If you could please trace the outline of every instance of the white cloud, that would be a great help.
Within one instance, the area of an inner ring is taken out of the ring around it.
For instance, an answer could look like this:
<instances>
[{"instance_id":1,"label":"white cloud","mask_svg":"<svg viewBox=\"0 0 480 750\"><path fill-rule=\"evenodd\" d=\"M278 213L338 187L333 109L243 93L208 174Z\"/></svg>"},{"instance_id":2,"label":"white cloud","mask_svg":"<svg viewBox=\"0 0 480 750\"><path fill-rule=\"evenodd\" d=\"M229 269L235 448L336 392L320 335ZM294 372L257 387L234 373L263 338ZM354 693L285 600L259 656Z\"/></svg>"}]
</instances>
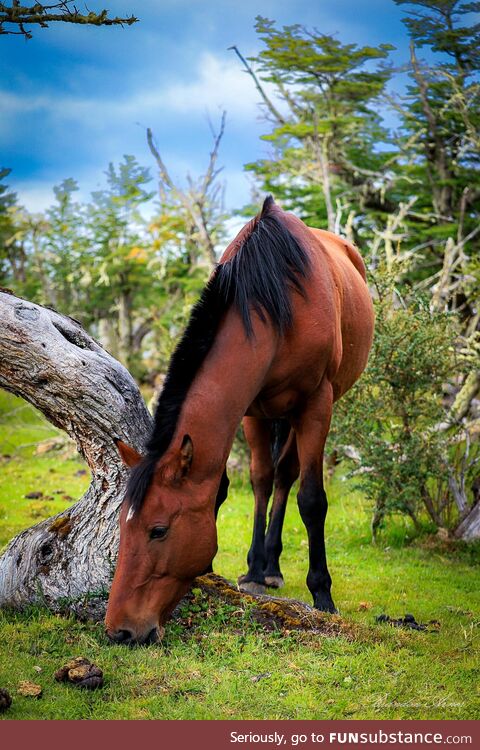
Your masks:
<instances>
[{"instance_id":1,"label":"white cloud","mask_svg":"<svg viewBox=\"0 0 480 750\"><path fill-rule=\"evenodd\" d=\"M218 57L207 51L201 57L196 78L192 82L181 80L174 83L156 85L150 80L148 87L123 98L99 99L92 97L56 96L51 93L34 97L6 92L0 92L4 139L15 129L15 119L39 112L47 113L58 122L79 121L88 124L89 129L96 130L111 129L114 123L144 120L150 123L154 118L203 113L209 112L213 116L226 108L230 121L250 121L258 115L257 107L259 96L250 78L236 60Z\"/></svg>"},{"instance_id":2,"label":"white cloud","mask_svg":"<svg viewBox=\"0 0 480 750\"><path fill-rule=\"evenodd\" d=\"M189 83L177 83L170 86L162 93L162 97L164 105L176 112L184 113L217 109L226 109L230 116L250 120L258 114L257 107L259 96L250 78L242 69L237 59L222 59L210 53L205 53L202 57L200 62L197 79Z\"/></svg>"}]
</instances>

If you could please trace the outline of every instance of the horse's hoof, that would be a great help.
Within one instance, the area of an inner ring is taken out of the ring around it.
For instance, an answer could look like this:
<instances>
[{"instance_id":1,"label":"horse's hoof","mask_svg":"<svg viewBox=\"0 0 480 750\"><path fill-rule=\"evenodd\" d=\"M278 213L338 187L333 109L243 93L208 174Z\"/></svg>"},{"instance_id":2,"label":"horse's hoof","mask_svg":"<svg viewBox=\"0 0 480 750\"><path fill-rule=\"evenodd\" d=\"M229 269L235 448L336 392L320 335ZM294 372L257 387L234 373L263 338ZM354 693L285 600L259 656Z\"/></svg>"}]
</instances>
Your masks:
<instances>
[{"instance_id":1,"label":"horse's hoof","mask_svg":"<svg viewBox=\"0 0 480 750\"><path fill-rule=\"evenodd\" d=\"M243 581L239 579L238 587L241 592L256 595L261 595L266 593L266 586L262 584L252 581Z\"/></svg>"},{"instance_id":2,"label":"horse's hoof","mask_svg":"<svg viewBox=\"0 0 480 750\"><path fill-rule=\"evenodd\" d=\"M282 588L284 585L284 580L282 576L265 576L265 582L267 587L278 589Z\"/></svg>"},{"instance_id":3,"label":"horse's hoof","mask_svg":"<svg viewBox=\"0 0 480 750\"><path fill-rule=\"evenodd\" d=\"M339 614L338 610L335 606L331 598L329 597L319 597L314 603L314 608L322 612L333 614Z\"/></svg>"},{"instance_id":4,"label":"horse's hoof","mask_svg":"<svg viewBox=\"0 0 480 750\"><path fill-rule=\"evenodd\" d=\"M316 609L322 612L329 614L339 615L339 610L332 604L333 605L329 605L315 606L315 610Z\"/></svg>"}]
</instances>

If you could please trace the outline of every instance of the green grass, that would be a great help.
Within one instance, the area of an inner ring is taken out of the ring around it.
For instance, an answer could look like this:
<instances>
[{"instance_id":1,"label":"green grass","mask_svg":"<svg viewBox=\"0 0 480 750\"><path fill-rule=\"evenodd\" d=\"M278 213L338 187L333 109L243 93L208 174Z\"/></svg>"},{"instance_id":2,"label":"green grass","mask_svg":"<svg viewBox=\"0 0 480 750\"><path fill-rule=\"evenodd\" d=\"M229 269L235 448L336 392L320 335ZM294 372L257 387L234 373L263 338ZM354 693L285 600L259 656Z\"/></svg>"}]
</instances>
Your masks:
<instances>
[{"instance_id":1,"label":"green grass","mask_svg":"<svg viewBox=\"0 0 480 750\"><path fill-rule=\"evenodd\" d=\"M53 437L65 437L65 433L54 428L35 410L23 401L13 397L0 389L0 550L18 532L66 508L87 489L89 481L89 473L77 453L66 459L63 450L35 455L38 443ZM29 499L24 496L32 492L42 492L42 497Z\"/></svg>"},{"instance_id":2,"label":"green grass","mask_svg":"<svg viewBox=\"0 0 480 750\"><path fill-rule=\"evenodd\" d=\"M264 632L248 615L226 605L211 606L199 595L187 606L181 622L170 622L162 645L130 649L107 645L101 625L85 624L35 608L23 613L0 612L0 686L8 689L15 700L5 719L144 719L285 718L290 719L383 718L480 719L480 622L479 549L432 545L428 540L410 540L411 528L400 519L391 523L377 547L370 543L368 510L362 497L338 477L329 483L330 510L327 522L328 551L336 604L358 634L352 639L295 633ZM32 501L23 496L35 489L54 499L45 501L42 513L51 514L72 502L52 493L56 488L77 499L89 479L76 476L81 463L49 454L35 457L33 443L54 433L30 408L4 417L21 403L5 395L0 402L0 453L13 456L3 460L0 493L0 538L3 542L40 518L32 515ZM252 523L252 504L248 483L237 479L219 518L219 552L215 566L217 571L234 580L244 569ZM284 538L283 570L286 580L284 595L311 601L305 585L307 550L305 533L293 500L288 508ZM105 686L90 694L54 681L53 672L77 654L88 657L104 670ZM436 618L441 624L439 633L410 632L375 624L375 616L383 612L397 616L412 612L420 623ZM15 693L20 680L30 680L43 686L42 699L23 698Z\"/></svg>"}]
</instances>

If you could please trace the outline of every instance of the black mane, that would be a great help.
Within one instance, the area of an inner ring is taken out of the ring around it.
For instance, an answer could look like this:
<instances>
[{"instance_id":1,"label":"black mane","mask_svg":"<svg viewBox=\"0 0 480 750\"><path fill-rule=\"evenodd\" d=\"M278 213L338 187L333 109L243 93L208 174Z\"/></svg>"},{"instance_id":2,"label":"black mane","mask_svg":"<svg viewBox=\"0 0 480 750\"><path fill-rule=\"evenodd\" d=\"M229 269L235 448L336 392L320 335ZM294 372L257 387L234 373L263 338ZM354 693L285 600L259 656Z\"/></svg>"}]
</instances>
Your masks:
<instances>
[{"instance_id":1,"label":"black mane","mask_svg":"<svg viewBox=\"0 0 480 750\"><path fill-rule=\"evenodd\" d=\"M193 309L187 327L171 358L165 383L156 408L153 431L146 446L147 454L131 472L127 488L127 496L134 512L139 509L154 473L155 465L168 448L174 435L181 408L193 381L215 340L219 325L226 310L234 303L240 314L248 337L253 335L251 316L252 309L264 320L268 317L279 333L283 334L292 323L290 292L294 289L303 294L302 278L307 277L309 262L306 252L284 225L276 210L273 199L270 195L265 201L261 212L254 221L251 229L231 259L218 265Z\"/></svg>"}]
</instances>

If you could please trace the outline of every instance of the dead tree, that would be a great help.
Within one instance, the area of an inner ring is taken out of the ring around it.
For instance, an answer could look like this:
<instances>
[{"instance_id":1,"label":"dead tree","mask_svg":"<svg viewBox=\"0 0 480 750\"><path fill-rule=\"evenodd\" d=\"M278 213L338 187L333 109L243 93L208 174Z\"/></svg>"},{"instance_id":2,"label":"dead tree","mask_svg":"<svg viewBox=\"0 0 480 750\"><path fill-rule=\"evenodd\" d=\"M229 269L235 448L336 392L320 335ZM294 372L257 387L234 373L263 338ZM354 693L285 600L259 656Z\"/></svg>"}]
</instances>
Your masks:
<instances>
[{"instance_id":1,"label":"dead tree","mask_svg":"<svg viewBox=\"0 0 480 750\"><path fill-rule=\"evenodd\" d=\"M42 602L55 609L60 599L75 599L83 594L108 588L115 562L118 539L118 516L126 474L118 455L114 440L120 438L141 451L151 426L151 419L138 389L128 371L87 334L78 322L49 309L18 298L10 293L0 292L0 386L30 402L56 426L65 430L76 443L91 472L91 484L83 497L69 509L24 531L10 543L0 560L0 605L20 606L32 602Z\"/></svg>"},{"instance_id":2,"label":"dead tree","mask_svg":"<svg viewBox=\"0 0 480 750\"><path fill-rule=\"evenodd\" d=\"M207 169L204 174L195 180L188 175L188 187L184 189L174 182L169 172L157 146L151 129L147 128L147 143L156 163L158 169L159 193L161 204L166 204L175 207L175 213L184 218L187 244L193 244L199 257L203 257L213 267L217 261L215 247L217 234L221 233L223 221L223 195L224 187L217 179L222 169L217 167L217 163L220 145L225 131L226 113L224 110L221 117L219 131L215 133L212 126L213 144Z\"/></svg>"}]
</instances>

